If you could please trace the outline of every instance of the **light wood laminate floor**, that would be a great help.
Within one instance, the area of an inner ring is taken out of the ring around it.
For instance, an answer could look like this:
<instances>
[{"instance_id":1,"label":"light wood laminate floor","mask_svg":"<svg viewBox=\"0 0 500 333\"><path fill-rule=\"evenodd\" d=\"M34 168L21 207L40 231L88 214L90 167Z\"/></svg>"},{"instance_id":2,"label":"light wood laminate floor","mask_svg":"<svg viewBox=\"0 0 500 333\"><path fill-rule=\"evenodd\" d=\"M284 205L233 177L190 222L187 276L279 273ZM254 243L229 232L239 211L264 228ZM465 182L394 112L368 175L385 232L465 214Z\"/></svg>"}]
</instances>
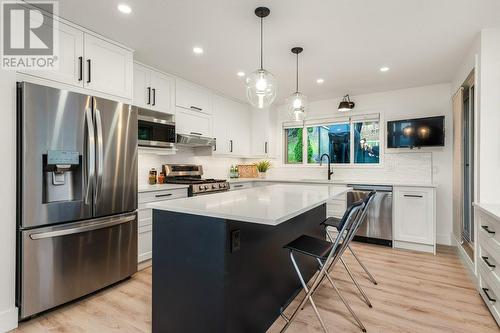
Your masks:
<instances>
[{"instance_id":1,"label":"light wood laminate floor","mask_svg":"<svg viewBox=\"0 0 500 333\"><path fill-rule=\"evenodd\" d=\"M356 265L352 256L346 253L346 259L374 304L370 310L355 292L354 287L340 264L333 273L339 287L366 326L369 333L411 332L416 333L449 332L496 332L500 331L474 287L473 283L453 248L439 247L437 256L357 243L353 246L379 282L376 287L361 275L361 268ZM65 333L150 332L151 320L151 267L141 271L129 280L77 302L67 305L23 323L13 332L22 333ZM329 285L324 282L315 296L316 303L330 332L361 332ZM299 315L287 332L321 332L319 324L309 304ZM284 323L282 319L278 319L268 332L278 332Z\"/></svg>"}]
</instances>

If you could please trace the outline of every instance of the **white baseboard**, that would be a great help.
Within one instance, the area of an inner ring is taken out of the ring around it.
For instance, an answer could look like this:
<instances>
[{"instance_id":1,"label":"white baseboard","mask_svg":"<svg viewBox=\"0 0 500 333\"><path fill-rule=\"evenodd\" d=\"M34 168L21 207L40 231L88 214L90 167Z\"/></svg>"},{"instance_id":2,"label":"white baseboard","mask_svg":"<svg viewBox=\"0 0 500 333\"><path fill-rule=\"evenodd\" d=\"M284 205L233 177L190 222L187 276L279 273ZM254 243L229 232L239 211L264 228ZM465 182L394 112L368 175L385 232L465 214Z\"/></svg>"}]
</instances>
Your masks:
<instances>
[{"instance_id":1,"label":"white baseboard","mask_svg":"<svg viewBox=\"0 0 500 333\"><path fill-rule=\"evenodd\" d=\"M0 313L0 332L7 332L14 329L18 326L18 309L17 307L13 307Z\"/></svg>"},{"instance_id":2,"label":"white baseboard","mask_svg":"<svg viewBox=\"0 0 500 333\"><path fill-rule=\"evenodd\" d=\"M435 255L435 246L433 245L422 244L409 242L401 241L394 241L393 243L393 247L396 248L411 250L425 252L434 253Z\"/></svg>"},{"instance_id":3,"label":"white baseboard","mask_svg":"<svg viewBox=\"0 0 500 333\"><path fill-rule=\"evenodd\" d=\"M437 234L436 237L436 243L442 245L452 246L453 244L451 235L443 234Z\"/></svg>"}]
</instances>

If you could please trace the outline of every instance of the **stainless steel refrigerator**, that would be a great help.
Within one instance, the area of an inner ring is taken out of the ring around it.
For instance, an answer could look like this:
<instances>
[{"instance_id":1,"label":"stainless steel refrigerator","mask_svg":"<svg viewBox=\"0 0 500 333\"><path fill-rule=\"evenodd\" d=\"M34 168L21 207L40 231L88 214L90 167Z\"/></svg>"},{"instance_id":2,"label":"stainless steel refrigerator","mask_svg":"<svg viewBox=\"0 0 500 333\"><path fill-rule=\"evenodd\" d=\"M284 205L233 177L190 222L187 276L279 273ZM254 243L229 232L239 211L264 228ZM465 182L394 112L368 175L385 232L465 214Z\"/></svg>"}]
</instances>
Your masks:
<instances>
[{"instance_id":1,"label":"stainless steel refrigerator","mask_svg":"<svg viewBox=\"0 0 500 333\"><path fill-rule=\"evenodd\" d=\"M85 295L124 279L137 272L137 108L122 103L68 91L22 82L17 86L17 204L18 220L17 255L17 304L20 309L20 318L23 319Z\"/></svg>"}]
</instances>

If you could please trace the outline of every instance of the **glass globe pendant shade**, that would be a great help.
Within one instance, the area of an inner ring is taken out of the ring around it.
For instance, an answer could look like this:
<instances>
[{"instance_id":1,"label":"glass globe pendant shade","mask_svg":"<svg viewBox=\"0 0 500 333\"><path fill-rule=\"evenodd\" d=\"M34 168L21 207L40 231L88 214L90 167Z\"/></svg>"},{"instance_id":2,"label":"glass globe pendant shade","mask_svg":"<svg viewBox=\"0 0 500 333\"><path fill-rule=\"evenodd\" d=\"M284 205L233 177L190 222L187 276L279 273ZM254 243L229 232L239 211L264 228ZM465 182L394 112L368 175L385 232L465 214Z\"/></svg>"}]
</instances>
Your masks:
<instances>
[{"instance_id":1,"label":"glass globe pendant shade","mask_svg":"<svg viewBox=\"0 0 500 333\"><path fill-rule=\"evenodd\" d=\"M274 101L276 97L276 88L277 84L275 79L273 75L269 72L264 69L259 69L249 75L246 80L246 86L247 98L250 103L255 107L261 109L265 108L271 105Z\"/></svg>"},{"instance_id":2,"label":"glass globe pendant shade","mask_svg":"<svg viewBox=\"0 0 500 333\"><path fill-rule=\"evenodd\" d=\"M291 120L296 121L303 121L306 117L307 107L308 102L306 96L299 92L296 92L287 98L287 103L289 110L289 115Z\"/></svg>"}]
</instances>

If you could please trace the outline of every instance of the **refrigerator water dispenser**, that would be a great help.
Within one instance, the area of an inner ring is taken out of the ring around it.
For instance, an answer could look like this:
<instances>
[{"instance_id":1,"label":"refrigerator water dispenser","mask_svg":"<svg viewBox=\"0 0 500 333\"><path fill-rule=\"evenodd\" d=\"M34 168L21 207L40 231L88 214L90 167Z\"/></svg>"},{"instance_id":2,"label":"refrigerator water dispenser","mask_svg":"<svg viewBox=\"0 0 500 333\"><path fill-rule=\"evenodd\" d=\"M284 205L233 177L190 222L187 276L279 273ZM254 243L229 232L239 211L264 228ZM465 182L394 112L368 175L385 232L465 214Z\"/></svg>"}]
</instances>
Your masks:
<instances>
[{"instance_id":1,"label":"refrigerator water dispenser","mask_svg":"<svg viewBox=\"0 0 500 333\"><path fill-rule=\"evenodd\" d=\"M82 157L78 152L66 151L48 151L48 153L43 155L43 203L47 203L64 201L81 200L81 175Z\"/></svg>"}]
</instances>

